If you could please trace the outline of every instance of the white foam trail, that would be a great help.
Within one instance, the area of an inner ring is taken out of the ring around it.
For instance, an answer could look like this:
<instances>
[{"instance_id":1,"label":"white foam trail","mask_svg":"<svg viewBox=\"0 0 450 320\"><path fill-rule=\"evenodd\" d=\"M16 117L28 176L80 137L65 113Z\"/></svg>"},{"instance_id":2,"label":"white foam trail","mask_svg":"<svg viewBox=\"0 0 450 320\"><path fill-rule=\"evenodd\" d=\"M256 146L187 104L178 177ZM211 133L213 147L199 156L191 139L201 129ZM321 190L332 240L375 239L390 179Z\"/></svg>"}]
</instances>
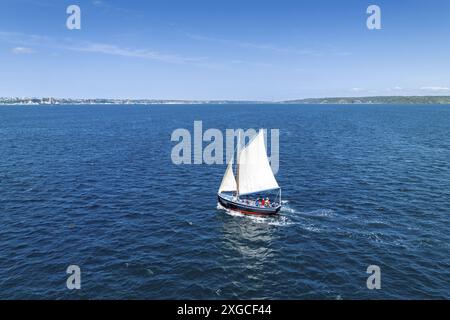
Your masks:
<instances>
[{"instance_id":1,"label":"white foam trail","mask_svg":"<svg viewBox=\"0 0 450 320\"><path fill-rule=\"evenodd\" d=\"M219 203L217 203L217 209L219 210L223 210L227 211L228 210Z\"/></svg>"},{"instance_id":2,"label":"white foam trail","mask_svg":"<svg viewBox=\"0 0 450 320\"><path fill-rule=\"evenodd\" d=\"M313 226L315 225L306 224L302 224L303 226L301 227L305 230L312 232L320 232L321 230L320 228Z\"/></svg>"},{"instance_id":3,"label":"white foam trail","mask_svg":"<svg viewBox=\"0 0 450 320\"><path fill-rule=\"evenodd\" d=\"M326 217L330 217L335 215L335 211L330 209L320 209L309 212L305 212L305 214L314 215L312 216Z\"/></svg>"},{"instance_id":4,"label":"white foam trail","mask_svg":"<svg viewBox=\"0 0 450 320\"><path fill-rule=\"evenodd\" d=\"M282 205L281 212L293 214L293 213L297 213L298 212L294 209L286 205Z\"/></svg>"}]
</instances>

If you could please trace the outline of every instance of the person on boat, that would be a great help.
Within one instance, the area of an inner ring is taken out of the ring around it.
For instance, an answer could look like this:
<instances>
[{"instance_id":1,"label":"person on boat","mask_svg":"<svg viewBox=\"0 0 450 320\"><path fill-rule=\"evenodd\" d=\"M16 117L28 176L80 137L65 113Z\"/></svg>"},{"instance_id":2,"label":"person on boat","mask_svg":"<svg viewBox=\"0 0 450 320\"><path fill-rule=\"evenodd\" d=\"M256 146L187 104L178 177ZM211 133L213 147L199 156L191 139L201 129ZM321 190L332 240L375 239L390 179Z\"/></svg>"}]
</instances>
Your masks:
<instances>
[{"instance_id":1,"label":"person on boat","mask_svg":"<svg viewBox=\"0 0 450 320\"><path fill-rule=\"evenodd\" d=\"M265 202L267 207L270 207L270 201L268 197L266 197L266 201Z\"/></svg>"},{"instance_id":2,"label":"person on boat","mask_svg":"<svg viewBox=\"0 0 450 320\"><path fill-rule=\"evenodd\" d=\"M265 200L263 197L261 201L261 206L264 207L265 205Z\"/></svg>"}]
</instances>

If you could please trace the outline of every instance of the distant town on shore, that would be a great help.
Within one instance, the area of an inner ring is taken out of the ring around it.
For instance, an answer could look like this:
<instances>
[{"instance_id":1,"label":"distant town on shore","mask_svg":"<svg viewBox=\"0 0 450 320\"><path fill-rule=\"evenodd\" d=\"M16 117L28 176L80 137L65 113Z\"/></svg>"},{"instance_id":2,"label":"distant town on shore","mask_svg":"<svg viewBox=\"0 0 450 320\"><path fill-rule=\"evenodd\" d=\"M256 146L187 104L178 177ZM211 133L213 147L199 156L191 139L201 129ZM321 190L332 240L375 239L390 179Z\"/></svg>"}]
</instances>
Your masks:
<instances>
[{"instance_id":1,"label":"distant town on shore","mask_svg":"<svg viewBox=\"0 0 450 320\"><path fill-rule=\"evenodd\" d=\"M241 100L172 100L150 99L106 99L108 98L84 99L56 98L49 97L43 98L22 98L16 97L4 98L0 98L0 105L25 105L29 106L46 105L138 105L161 104L268 104L266 103L275 104L450 104L450 96L373 96L371 97L341 97L319 98L311 98L294 100L278 101L263 101Z\"/></svg>"}]
</instances>

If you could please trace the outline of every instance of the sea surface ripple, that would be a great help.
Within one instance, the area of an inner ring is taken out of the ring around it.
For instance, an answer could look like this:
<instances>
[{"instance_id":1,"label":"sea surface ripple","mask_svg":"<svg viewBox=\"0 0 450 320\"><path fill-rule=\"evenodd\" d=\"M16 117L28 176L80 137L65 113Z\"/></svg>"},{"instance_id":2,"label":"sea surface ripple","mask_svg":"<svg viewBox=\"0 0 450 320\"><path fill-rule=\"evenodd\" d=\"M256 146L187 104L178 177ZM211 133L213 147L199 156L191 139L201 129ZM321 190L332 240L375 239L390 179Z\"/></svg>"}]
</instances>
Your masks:
<instances>
[{"instance_id":1,"label":"sea surface ripple","mask_svg":"<svg viewBox=\"0 0 450 320\"><path fill-rule=\"evenodd\" d=\"M449 106L337 105L151 105L147 106L82 106L0 107L0 299L179 299L437 299L450 298L450 110ZM283 190L284 205L280 217L260 218L244 216L218 208L216 194L226 165L174 165L171 160L171 133L179 127L193 132L194 120L203 120L203 130L210 128L280 128L280 169L276 177ZM82 274L82 290L67 290L66 267L79 264ZM378 265L381 269L381 290L367 290L368 265Z\"/></svg>"}]
</instances>

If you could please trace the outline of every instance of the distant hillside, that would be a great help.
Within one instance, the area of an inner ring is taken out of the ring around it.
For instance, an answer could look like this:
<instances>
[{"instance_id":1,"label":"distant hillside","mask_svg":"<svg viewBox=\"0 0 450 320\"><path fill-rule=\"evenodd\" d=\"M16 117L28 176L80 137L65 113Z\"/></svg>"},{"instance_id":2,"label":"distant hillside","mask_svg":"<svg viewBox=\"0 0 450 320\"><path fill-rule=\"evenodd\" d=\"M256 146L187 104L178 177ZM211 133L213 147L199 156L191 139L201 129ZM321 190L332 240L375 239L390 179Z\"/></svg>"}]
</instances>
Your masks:
<instances>
[{"instance_id":1,"label":"distant hillside","mask_svg":"<svg viewBox=\"0 0 450 320\"><path fill-rule=\"evenodd\" d=\"M450 96L375 96L371 97L344 97L322 98L315 98L294 100L284 101L281 103L294 104L450 104Z\"/></svg>"},{"instance_id":2,"label":"distant hillside","mask_svg":"<svg viewBox=\"0 0 450 320\"><path fill-rule=\"evenodd\" d=\"M372 97L342 97L320 98L315 98L281 101L276 102L272 101L255 101L223 100L174 100L140 99L83 99L59 98L20 98L16 97L10 98L4 98L0 97L0 105L94 105L141 105L164 104L170 105L173 104L204 104L208 105L227 104L450 104L450 96L374 96Z\"/></svg>"},{"instance_id":3,"label":"distant hillside","mask_svg":"<svg viewBox=\"0 0 450 320\"><path fill-rule=\"evenodd\" d=\"M221 100L172 100L150 99L110 99L106 98L84 99L60 98L46 97L48 98L24 98L14 97L10 98L6 97L0 97L0 105L140 105L163 104L252 104L263 103L265 102L257 101Z\"/></svg>"}]
</instances>

